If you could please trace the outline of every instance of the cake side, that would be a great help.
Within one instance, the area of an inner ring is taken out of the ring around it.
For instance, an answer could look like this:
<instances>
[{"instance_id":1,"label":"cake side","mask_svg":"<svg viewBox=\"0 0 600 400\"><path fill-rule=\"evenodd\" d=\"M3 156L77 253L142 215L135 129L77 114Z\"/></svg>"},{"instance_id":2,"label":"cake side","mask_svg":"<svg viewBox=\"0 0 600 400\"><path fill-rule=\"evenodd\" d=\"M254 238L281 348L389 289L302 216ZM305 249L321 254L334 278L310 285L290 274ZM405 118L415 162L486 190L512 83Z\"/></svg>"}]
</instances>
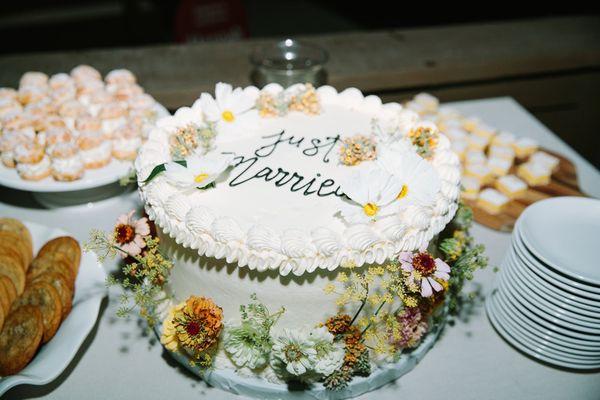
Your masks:
<instances>
[{"instance_id":1,"label":"cake side","mask_svg":"<svg viewBox=\"0 0 600 400\"><path fill-rule=\"evenodd\" d=\"M319 269L334 270L344 263L364 264L381 263L401 251L409 251L424 247L454 216L459 189L459 160L450 149L448 140L430 123L419 121L415 114L394 103L383 105L375 95L365 97L355 88L338 93L331 87L321 87L312 93L319 105L319 112L314 115L292 110L280 116L261 117L265 109L260 106L264 94L292 96L296 93L308 93L305 86L301 85L284 90L272 85L259 92L256 88L236 89L254 104L242 115L248 115L245 126L218 131L209 154L217 152L230 153L235 157L231 170L217 181L214 188L202 191L183 190L162 174L146 182L156 166L173 161L172 139L188 127L206 124L201 98L193 107L180 109L175 116L160 122L141 151L136 163L141 195L150 218L179 243L204 255L261 271L273 269L284 275L309 273ZM367 204L357 204L345 193L353 190L351 185L343 185L357 169L380 169L386 152L392 169L399 166L410 184L400 187L411 195L388 215L356 220L351 212L358 209L358 214L367 214ZM354 145L357 137L365 137L377 146L379 157L364 160L357 166L344 165L343 146ZM245 186L235 185L251 163L258 165ZM297 186L285 185L284 172L305 177ZM232 201L239 199L250 208L234 207ZM312 181L316 186L307 186Z\"/></svg>"}]
</instances>

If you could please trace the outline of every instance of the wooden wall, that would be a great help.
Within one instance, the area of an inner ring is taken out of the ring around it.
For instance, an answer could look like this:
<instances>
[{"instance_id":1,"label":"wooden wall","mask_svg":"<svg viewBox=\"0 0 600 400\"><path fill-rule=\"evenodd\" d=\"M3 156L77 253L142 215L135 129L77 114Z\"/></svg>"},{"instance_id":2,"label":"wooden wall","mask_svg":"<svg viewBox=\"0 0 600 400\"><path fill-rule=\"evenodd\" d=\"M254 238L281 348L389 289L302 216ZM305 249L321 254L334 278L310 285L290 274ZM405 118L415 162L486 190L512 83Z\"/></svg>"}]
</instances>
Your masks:
<instances>
[{"instance_id":1,"label":"wooden wall","mask_svg":"<svg viewBox=\"0 0 600 400\"><path fill-rule=\"evenodd\" d=\"M600 16L581 16L402 30L366 32L355 32L303 37L306 41L318 44L329 52L330 58L327 68L330 84L340 89L354 85L365 92L377 94L389 101L403 100L420 91L428 91L447 101L503 96L512 96L595 165L600 166L600 25ZM218 80L240 85L250 84L251 67L248 57L252 50L268 40L249 40L239 42L166 45L127 49L90 50L75 52L23 54L0 57L0 86L15 86L21 74L29 70L40 70L49 73L67 71L77 64L88 63L105 72L118 67L129 68L137 74L143 86L164 105L171 109L190 104L201 91L210 91Z\"/></svg>"}]
</instances>

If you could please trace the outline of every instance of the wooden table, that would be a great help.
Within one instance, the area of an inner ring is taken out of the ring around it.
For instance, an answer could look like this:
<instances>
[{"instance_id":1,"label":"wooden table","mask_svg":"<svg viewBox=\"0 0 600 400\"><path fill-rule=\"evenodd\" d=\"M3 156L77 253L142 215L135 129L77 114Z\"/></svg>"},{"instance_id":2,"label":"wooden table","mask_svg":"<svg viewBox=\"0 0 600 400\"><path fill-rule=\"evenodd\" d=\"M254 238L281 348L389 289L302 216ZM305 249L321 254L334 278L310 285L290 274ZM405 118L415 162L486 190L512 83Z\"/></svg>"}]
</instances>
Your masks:
<instances>
[{"instance_id":1,"label":"wooden table","mask_svg":"<svg viewBox=\"0 0 600 400\"><path fill-rule=\"evenodd\" d=\"M362 399L462 399L466 400L495 399L583 399L597 400L600 392L600 372L590 373L570 372L538 363L509 346L493 329L486 317L482 299L490 289L495 273L491 267L477 274L469 290L477 290L479 294L472 306L444 330L439 341L413 371L376 392L365 395ZM104 302L98 323L69 367L57 380L43 387L24 386L14 388L5 394L7 399L42 397L53 399L190 399L194 398L235 399L239 397L208 387L173 361L152 336L144 336L138 319L122 320L114 317L118 304L118 291L111 290L109 300ZM71 231L80 241L85 241L91 228L111 229L116 216L140 205L136 192L95 204L56 210L37 209L29 194L0 188L0 215L7 215L58 226ZM569 157L578 168L581 188L591 195L600 199L600 173L510 98L462 102L455 105L461 112L480 116L483 120L495 126L528 135L538 140L543 146ZM475 225L473 231L476 240L485 244L492 266L500 264L509 245L510 235ZM110 264L106 269L114 269L116 265Z\"/></svg>"}]
</instances>

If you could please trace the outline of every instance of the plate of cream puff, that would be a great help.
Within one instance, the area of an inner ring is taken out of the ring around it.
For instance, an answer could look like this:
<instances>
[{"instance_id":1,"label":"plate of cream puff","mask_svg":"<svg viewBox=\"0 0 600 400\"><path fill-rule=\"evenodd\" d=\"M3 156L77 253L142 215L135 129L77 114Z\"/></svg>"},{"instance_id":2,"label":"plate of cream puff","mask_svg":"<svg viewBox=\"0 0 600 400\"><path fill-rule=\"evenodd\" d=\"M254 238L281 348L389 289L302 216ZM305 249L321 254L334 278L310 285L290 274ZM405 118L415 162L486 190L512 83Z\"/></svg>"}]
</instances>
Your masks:
<instances>
[{"instance_id":1,"label":"plate of cream puff","mask_svg":"<svg viewBox=\"0 0 600 400\"><path fill-rule=\"evenodd\" d=\"M97 69L87 65L79 65L67 73L59 73L49 76L42 72L27 72L22 75L17 88L0 88L0 184L8 187L35 192L63 192L90 189L116 182L128 173L140 147L147 137L155 121L170 113L138 85L136 76L128 69L116 69L109 72L103 77Z\"/></svg>"}]
</instances>

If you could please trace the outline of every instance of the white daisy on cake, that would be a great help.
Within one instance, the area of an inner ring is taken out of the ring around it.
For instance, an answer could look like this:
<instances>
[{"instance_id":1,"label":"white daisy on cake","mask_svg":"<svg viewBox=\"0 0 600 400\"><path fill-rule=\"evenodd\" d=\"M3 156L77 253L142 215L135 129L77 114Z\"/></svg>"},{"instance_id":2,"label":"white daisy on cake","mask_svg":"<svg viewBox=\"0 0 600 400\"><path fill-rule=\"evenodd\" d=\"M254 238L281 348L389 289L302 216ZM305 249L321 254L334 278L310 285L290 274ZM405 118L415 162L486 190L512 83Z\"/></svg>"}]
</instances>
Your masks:
<instances>
[{"instance_id":1,"label":"white daisy on cake","mask_svg":"<svg viewBox=\"0 0 600 400\"><path fill-rule=\"evenodd\" d=\"M203 125L203 114L199 104L195 103L192 107L182 107L177 110L174 115L165 117L160 119L156 123L158 127L163 129L170 133L173 133L180 129L189 125L193 125L199 127Z\"/></svg>"},{"instance_id":2,"label":"white daisy on cake","mask_svg":"<svg viewBox=\"0 0 600 400\"><path fill-rule=\"evenodd\" d=\"M425 160L409 149L404 142L399 142L390 148L381 148L376 163L385 171L393 175L401 184L401 188L397 195L394 203L398 210L411 205L430 206L434 203L441 186L441 182L437 173L430 163Z\"/></svg>"},{"instance_id":3,"label":"white daisy on cake","mask_svg":"<svg viewBox=\"0 0 600 400\"><path fill-rule=\"evenodd\" d=\"M231 85L223 83L217 83L215 90L215 97L207 93L202 93L201 97L194 104L194 108L197 104L202 110L206 120L215 123L219 141L225 141L239 139L239 135L251 128L253 124L257 122L258 118L258 112L254 109L259 92L256 88L250 87L245 89L239 88L233 89Z\"/></svg>"},{"instance_id":4,"label":"white daisy on cake","mask_svg":"<svg viewBox=\"0 0 600 400\"><path fill-rule=\"evenodd\" d=\"M224 154L213 152L203 155L193 154L186 159L186 167L177 162L170 162L165 165L165 176L168 181L176 186L184 189L197 188L204 188L216 181L220 176L231 164L233 160L233 155L229 154Z\"/></svg>"},{"instance_id":5,"label":"white daisy on cake","mask_svg":"<svg viewBox=\"0 0 600 400\"><path fill-rule=\"evenodd\" d=\"M343 218L349 223L367 223L385 217L392 215L396 212L398 208L394 203L402 188L402 182L383 169L372 166L355 167L351 170L349 175L341 183L341 187L343 191L349 199L342 202L340 211Z\"/></svg>"}]
</instances>

